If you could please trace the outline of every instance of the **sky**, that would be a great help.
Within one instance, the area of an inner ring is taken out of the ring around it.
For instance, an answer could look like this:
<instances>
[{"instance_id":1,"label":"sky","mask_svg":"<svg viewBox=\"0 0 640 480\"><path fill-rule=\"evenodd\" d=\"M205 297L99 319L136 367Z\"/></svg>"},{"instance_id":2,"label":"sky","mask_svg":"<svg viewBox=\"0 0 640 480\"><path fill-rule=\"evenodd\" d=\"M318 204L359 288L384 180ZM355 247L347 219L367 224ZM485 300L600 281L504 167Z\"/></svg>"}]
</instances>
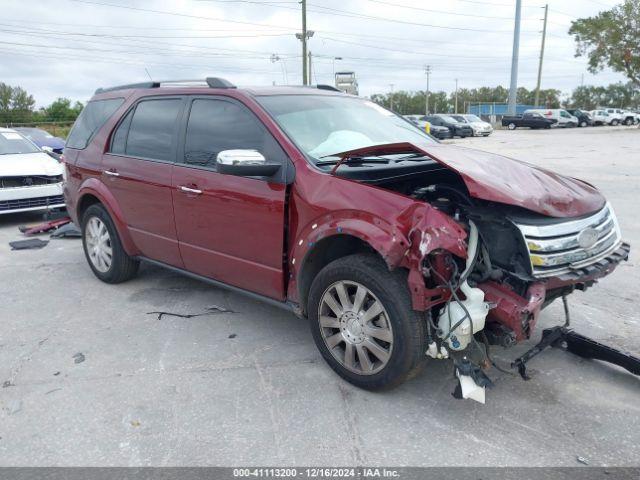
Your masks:
<instances>
[{"instance_id":1,"label":"sky","mask_svg":"<svg viewBox=\"0 0 640 480\"><path fill-rule=\"evenodd\" d=\"M238 85L302 84L301 43L294 34L301 31L301 5L295 0L3 0L0 21L0 82L23 87L35 97L38 108L60 97L86 102L96 88L149 80L192 79L220 76ZM312 55L313 84L333 84L334 71L355 71L362 96L401 90L413 91L426 89L425 65L431 66L430 91L454 91L456 79L459 87L509 86L515 9L515 0L307 0L307 29L315 31L308 44ZM568 94L578 85L604 85L626 80L623 75L607 70L594 75L587 72L586 57L575 58L575 42L567 32L572 19L594 15L615 5L616 0L550 0L542 88L557 88ZM535 88L540 48L544 0L523 0L518 86Z\"/></svg>"}]
</instances>

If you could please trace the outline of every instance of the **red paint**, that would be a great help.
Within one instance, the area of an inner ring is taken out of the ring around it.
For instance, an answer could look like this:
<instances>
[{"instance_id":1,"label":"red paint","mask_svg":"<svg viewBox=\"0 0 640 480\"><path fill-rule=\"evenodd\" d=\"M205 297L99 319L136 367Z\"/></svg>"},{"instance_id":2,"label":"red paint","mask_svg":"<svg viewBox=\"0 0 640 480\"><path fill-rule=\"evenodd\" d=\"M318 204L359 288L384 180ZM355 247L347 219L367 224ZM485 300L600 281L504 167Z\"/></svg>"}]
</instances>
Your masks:
<instances>
[{"instance_id":1,"label":"red paint","mask_svg":"<svg viewBox=\"0 0 640 480\"><path fill-rule=\"evenodd\" d=\"M431 257L444 258L444 253L466 259L466 230L452 218L424 202L390 191L322 172L307 162L304 156L253 98L251 91L235 89L206 89L195 87L114 91L96 95L96 99L123 97L126 101L98 132L86 150L65 150L67 177L65 193L72 218L78 223L78 209L85 195L92 195L105 206L113 219L125 249L131 255L141 255L282 301L299 302L299 272L318 241L332 236L347 235L360 239L380 254L390 269L406 268L413 309L424 311L447 300L450 292L432 279L425 283L425 259ZM287 186L250 178L235 177L186 165L127 158L106 153L111 135L119 119L139 97L163 95L210 95L235 98L252 110L279 143L295 167L295 181ZM548 216L569 217L590 213L602 207L605 201L596 189L582 182L494 154L440 144L422 147L401 143L346 152L343 158L360 153L420 151L460 175L472 197L522 207ZM522 328L522 317L527 316L531 329L535 325L545 294L545 283L533 283L524 298L503 284L487 281L479 286L496 306L489 314L489 321L499 322L514 330L519 341L529 335ZM329 92L296 89L297 94L335 95ZM200 190L203 194L195 195L178 191L180 185ZM105 169L121 174L117 177L106 176ZM442 262L436 262L438 271L445 271ZM566 284L557 279L549 279L549 283Z\"/></svg>"}]
</instances>

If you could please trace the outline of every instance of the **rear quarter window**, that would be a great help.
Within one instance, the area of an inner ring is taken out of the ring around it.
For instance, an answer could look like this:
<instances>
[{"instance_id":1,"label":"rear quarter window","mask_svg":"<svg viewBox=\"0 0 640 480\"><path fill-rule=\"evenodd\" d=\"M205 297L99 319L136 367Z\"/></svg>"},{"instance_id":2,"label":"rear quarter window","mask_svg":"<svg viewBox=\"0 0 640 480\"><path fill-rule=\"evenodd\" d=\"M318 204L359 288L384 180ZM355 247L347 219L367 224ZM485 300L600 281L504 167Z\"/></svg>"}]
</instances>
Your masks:
<instances>
[{"instance_id":1,"label":"rear quarter window","mask_svg":"<svg viewBox=\"0 0 640 480\"><path fill-rule=\"evenodd\" d=\"M95 134L124 102L124 98L115 98L111 99L90 101L84 108L74 124L66 143L66 147L77 149L85 149Z\"/></svg>"}]
</instances>

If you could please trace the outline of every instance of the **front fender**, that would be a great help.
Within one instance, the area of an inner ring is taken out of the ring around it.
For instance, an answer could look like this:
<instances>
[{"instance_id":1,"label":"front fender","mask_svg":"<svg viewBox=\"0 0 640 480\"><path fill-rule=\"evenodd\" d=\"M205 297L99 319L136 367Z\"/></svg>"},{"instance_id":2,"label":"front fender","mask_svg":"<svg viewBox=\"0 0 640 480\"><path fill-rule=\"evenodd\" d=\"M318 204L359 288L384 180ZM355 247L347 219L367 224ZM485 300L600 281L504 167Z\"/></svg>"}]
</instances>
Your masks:
<instances>
[{"instance_id":1,"label":"front fender","mask_svg":"<svg viewBox=\"0 0 640 480\"><path fill-rule=\"evenodd\" d=\"M346 210L330 213L317 218L301 230L291 250L290 263L289 267L292 278L297 279L305 259L318 241L334 235L349 235L360 239L369 245L380 254L390 270L400 267L408 268L409 272L408 282L414 309L424 311L430 306L428 299L430 292L425 286L422 270L423 259L430 253L440 248L460 257L466 258L466 231L450 217L423 202L414 202L394 217L387 220L368 213L354 210Z\"/></svg>"},{"instance_id":2,"label":"front fender","mask_svg":"<svg viewBox=\"0 0 640 480\"><path fill-rule=\"evenodd\" d=\"M81 186L78 191L78 198L77 205L81 206L83 197L87 195L91 195L97 198L100 202L107 210L115 226L121 242L126 254L134 256L140 253L130 235L125 221L123 213L116 199L104 184L96 178L88 178Z\"/></svg>"}]
</instances>

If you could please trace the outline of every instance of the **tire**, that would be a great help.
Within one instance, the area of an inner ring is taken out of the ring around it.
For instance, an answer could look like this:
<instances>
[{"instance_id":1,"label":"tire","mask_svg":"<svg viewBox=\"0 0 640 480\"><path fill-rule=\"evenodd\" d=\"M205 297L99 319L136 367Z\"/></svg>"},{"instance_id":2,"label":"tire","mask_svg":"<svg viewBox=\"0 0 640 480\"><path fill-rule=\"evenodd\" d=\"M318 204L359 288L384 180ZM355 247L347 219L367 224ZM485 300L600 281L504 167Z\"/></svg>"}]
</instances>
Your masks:
<instances>
[{"instance_id":1,"label":"tire","mask_svg":"<svg viewBox=\"0 0 640 480\"><path fill-rule=\"evenodd\" d=\"M588 126L586 125L588 125L586 121L581 121L579 125L579 126L583 128L586 127Z\"/></svg>"},{"instance_id":2,"label":"tire","mask_svg":"<svg viewBox=\"0 0 640 480\"><path fill-rule=\"evenodd\" d=\"M628 119L625 119L624 124L627 126L633 125L634 121L630 118L626 118Z\"/></svg>"},{"instance_id":3,"label":"tire","mask_svg":"<svg viewBox=\"0 0 640 480\"><path fill-rule=\"evenodd\" d=\"M619 123L619 121L617 120L612 120L611 125L613 126L617 126Z\"/></svg>"},{"instance_id":4,"label":"tire","mask_svg":"<svg viewBox=\"0 0 640 480\"><path fill-rule=\"evenodd\" d=\"M512 123L509 123L507 127L508 127L509 130L515 130L516 128L516 127L515 123L511 122Z\"/></svg>"},{"instance_id":5,"label":"tire","mask_svg":"<svg viewBox=\"0 0 640 480\"><path fill-rule=\"evenodd\" d=\"M347 381L358 387L369 390L391 389L419 372L425 361L426 341L426 326L423 316L412 309L406 271L397 270L390 272L384 262L376 256L368 254L355 254L335 260L323 268L313 281L309 294L308 313L313 338L324 359L335 372ZM384 309L367 321L366 315L376 303ZM338 315L324 300L333 297L334 305L342 315ZM355 306L361 288L367 292L361 301L361 307ZM341 300L338 291L339 285L344 286L345 300ZM366 328L376 332L374 336L367 335ZM347 357L347 348L352 352L351 362ZM369 349L370 342L375 343L374 348Z\"/></svg>"},{"instance_id":6,"label":"tire","mask_svg":"<svg viewBox=\"0 0 640 480\"><path fill-rule=\"evenodd\" d=\"M84 253L88 263L96 277L104 282L112 284L120 283L130 279L136 275L139 267L139 261L129 256L124 250L114 224L109 214L102 204L92 204L85 212L82 217L81 228ZM109 237L103 240L105 234ZM109 250L111 255L109 261Z\"/></svg>"},{"instance_id":7,"label":"tire","mask_svg":"<svg viewBox=\"0 0 640 480\"><path fill-rule=\"evenodd\" d=\"M548 125L545 125L544 129L551 129L551 125L550 124L546 124Z\"/></svg>"}]
</instances>

